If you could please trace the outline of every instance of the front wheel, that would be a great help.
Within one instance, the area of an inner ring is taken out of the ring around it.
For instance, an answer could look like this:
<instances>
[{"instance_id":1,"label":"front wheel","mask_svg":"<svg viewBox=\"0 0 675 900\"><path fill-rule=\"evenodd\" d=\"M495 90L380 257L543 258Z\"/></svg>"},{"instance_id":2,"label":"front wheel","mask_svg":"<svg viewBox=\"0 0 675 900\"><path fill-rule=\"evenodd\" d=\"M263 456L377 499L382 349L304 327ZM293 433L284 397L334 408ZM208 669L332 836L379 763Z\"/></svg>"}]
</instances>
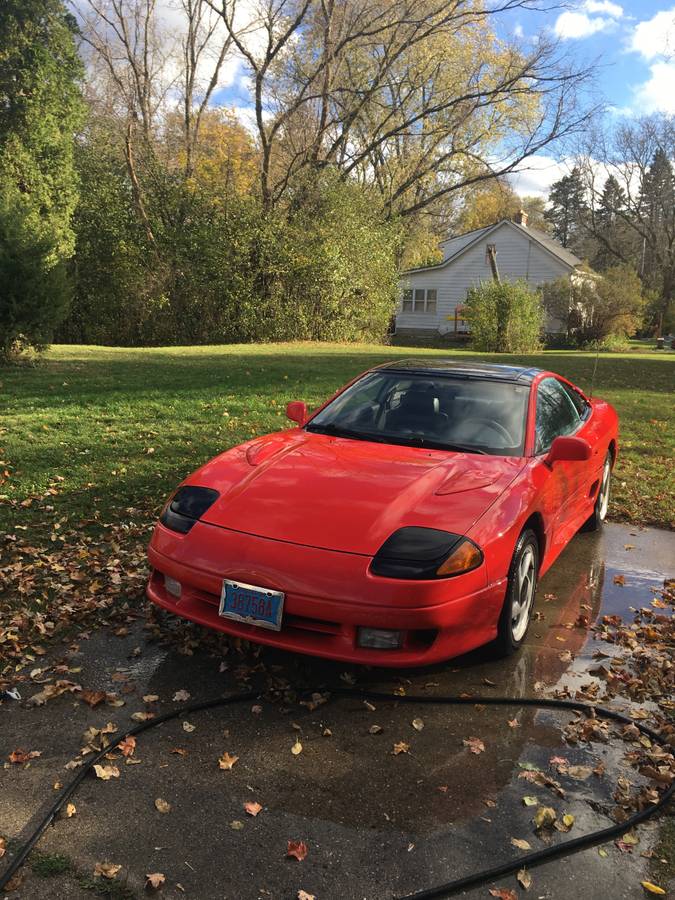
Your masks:
<instances>
[{"instance_id":1,"label":"front wheel","mask_svg":"<svg viewBox=\"0 0 675 900\"><path fill-rule=\"evenodd\" d=\"M611 487L612 458L609 452L605 459L601 481L592 514L582 527L583 531L595 531L601 528L606 518L608 509Z\"/></svg>"},{"instance_id":2,"label":"front wheel","mask_svg":"<svg viewBox=\"0 0 675 900\"><path fill-rule=\"evenodd\" d=\"M539 566L539 546L536 534L530 529L526 529L519 537L514 553L509 572L505 599L498 626L498 633L495 643L495 653L500 656L508 656L517 651L524 641L530 623L536 590Z\"/></svg>"}]
</instances>

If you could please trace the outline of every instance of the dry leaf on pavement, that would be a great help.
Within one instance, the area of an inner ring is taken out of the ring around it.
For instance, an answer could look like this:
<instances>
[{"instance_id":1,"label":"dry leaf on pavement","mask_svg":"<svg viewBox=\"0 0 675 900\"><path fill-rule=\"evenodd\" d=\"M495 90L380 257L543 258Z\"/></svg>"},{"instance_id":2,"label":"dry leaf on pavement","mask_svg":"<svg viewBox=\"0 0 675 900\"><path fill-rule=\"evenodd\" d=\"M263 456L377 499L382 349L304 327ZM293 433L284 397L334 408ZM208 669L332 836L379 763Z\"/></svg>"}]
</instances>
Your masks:
<instances>
[{"instance_id":1,"label":"dry leaf on pavement","mask_svg":"<svg viewBox=\"0 0 675 900\"><path fill-rule=\"evenodd\" d=\"M164 814L169 813L171 809L171 805L165 800L161 798L157 798L154 802L155 807L160 813Z\"/></svg>"},{"instance_id":2,"label":"dry leaf on pavement","mask_svg":"<svg viewBox=\"0 0 675 900\"><path fill-rule=\"evenodd\" d=\"M498 888L496 889L490 889L489 894L493 897L498 898L498 900L517 900L517 896L516 892L510 889L504 888Z\"/></svg>"},{"instance_id":3,"label":"dry leaf on pavement","mask_svg":"<svg viewBox=\"0 0 675 900\"><path fill-rule=\"evenodd\" d=\"M471 753L475 754L479 754L485 750L485 746L482 740L477 737L471 737L463 740L463 744L468 747Z\"/></svg>"},{"instance_id":4,"label":"dry leaf on pavement","mask_svg":"<svg viewBox=\"0 0 675 900\"><path fill-rule=\"evenodd\" d=\"M135 751L136 743L136 739L132 736L128 736L118 744L118 748L125 758L131 757Z\"/></svg>"},{"instance_id":5,"label":"dry leaf on pavement","mask_svg":"<svg viewBox=\"0 0 675 900\"><path fill-rule=\"evenodd\" d=\"M523 889L528 890L532 883L532 879L530 874L524 867L517 872L516 878Z\"/></svg>"},{"instance_id":6,"label":"dry leaf on pavement","mask_svg":"<svg viewBox=\"0 0 675 900\"><path fill-rule=\"evenodd\" d=\"M97 764L93 766L96 777L106 781L112 778L119 778L120 774L119 769L114 765L105 766Z\"/></svg>"},{"instance_id":7,"label":"dry leaf on pavement","mask_svg":"<svg viewBox=\"0 0 675 900\"><path fill-rule=\"evenodd\" d=\"M248 801L244 803L245 812L254 817L258 815L263 809L262 805L257 802L253 801Z\"/></svg>"},{"instance_id":8,"label":"dry leaf on pavement","mask_svg":"<svg viewBox=\"0 0 675 900\"><path fill-rule=\"evenodd\" d=\"M295 841L289 840L287 844L287 852L286 856L294 858L300 861L304 860L308 854L309 849L306 843L302 841Z\"/></svg>"},{"instance_id":9,"label":"dry leaf on pavement","mask_svg":"<svg viewBox=\"0 0 675 900\"><path fill-rule=\"evenodd\" d=\"M303 750L303 746L298 739L294 744L291 749L291 753L296 756L300 754Z\"/></svg>"},{"instance_id":10,"label":"dry leaf on pavement","mask_svg":"<svg viewBox=\"0 0 675 900\"><path fill-rule=\"evenodd\" d=\"M231 770L240 757L233 755L231 755L225 751L222 756L218 760L218 765L221 770Z\"/></svg>"},{"instance_id":11,"label":"dry leaf on pavement","mask_svg":"<svg viewBox=\"0 0 675 900\"><path fill-rule=\"evenodd\" d=\"M164 884L166 879L164 874L158 872L156 873L146 874L146 882L145 887L149 890L156 890Z\"/></svg>"},{"instance_id":12,"label":"dry leaf on pavement","mask_svg":"<svg viewBox=\"0 0 675 900\"><path fill-rule=\"evenodd\" d=\"M191 695L187 690L183 689L176 691L172 698L174 702L186 702L190 699Z\"/></svg>"},{"instance_id":13,"label":"dry leaf on pavement","mask_svg":"<svg viewBox=\"0 0 675 900\"><path fill-rule=\"evenodd\" d=\"M40 757L42 755L41 751L25 751L19 748L11 752L8 757L9 762L13 764L22 764L27 762L32 759Z\"/></svg>"},{"instance_id":14,"label":"dry leaf on pavement","mask_svg":"<svg viewBox=\"0 0 675 900\"><path fill-rule=\"evenodd\" d=\"M523 839L513 838L512 836L511 840L511 844L516 847L522 850L531 850L531 845L527 840Z\"/></svg>"},{"instance_id":15,"label":"dry leaf on pavement","mask_svg":"<svg viewBox=\"0 0 675 900\"><path fill-rule=\"evenodd\" d=\"M420 718L416 718L411 722L412 726L415 730L419 732L424 729L424 721Z\"/></svg>"},{"instance_id":16,"label":"dry leaf on pavement","mask_svg":"<svg viewBox=\"0 0 675 900\"><path fill-rule=\"evenodd\" d=\"M410 748L406 742L400 742L394 743L393 752L394 755L398 755L404 753L408 753Z\"/></svg>"},{"instance_id":17,"label":"dry leaf on pavement","mask_svg":"<svg viewBox=\"0 0 675 900\"><path fill-rule=\"evenodd\" d=\"M114 879L122 867L120 864L116 864L105 862L95 864L93 874L96 876L101 876L110 880Z\"/></svg>"}]
</instances>

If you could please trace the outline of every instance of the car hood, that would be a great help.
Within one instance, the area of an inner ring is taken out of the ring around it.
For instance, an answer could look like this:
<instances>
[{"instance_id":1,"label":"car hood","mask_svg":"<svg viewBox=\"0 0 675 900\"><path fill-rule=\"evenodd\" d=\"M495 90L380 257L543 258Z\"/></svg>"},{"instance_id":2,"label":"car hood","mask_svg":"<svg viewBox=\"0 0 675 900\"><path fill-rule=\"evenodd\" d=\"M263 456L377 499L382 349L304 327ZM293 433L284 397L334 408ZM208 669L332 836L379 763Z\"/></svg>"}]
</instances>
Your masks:
<instances>
[{"instance_id":1,"label":"car hood","mask_svg":"<svg viewBox=\"0 0 675 900\"><path fill-rule=\"evenodd\" d=\"M432 527L465 534L510 483L525 463L522 458L489 456L417 448L332 437L295 429L243 444L211 460L185 482L218 489L220 497L201 518L203 522L267 538L345 552L373 555L394 530L409 525Z\"/></svg>"}]
</instances>

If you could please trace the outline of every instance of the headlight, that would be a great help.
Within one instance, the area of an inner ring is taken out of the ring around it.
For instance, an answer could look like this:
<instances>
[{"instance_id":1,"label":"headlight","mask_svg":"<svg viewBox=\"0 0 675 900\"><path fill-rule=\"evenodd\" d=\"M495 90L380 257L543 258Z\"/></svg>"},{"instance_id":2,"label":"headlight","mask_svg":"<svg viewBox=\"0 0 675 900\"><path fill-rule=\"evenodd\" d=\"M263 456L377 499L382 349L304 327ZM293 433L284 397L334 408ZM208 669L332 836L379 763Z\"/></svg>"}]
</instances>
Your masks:
<instances>
[{"instance_id":1,"label":"headlight","mask_svg":"<svg viewBox=\"0 0 675 900\"><path fill-rule=\"evenodd\" d=\"M211 506L215 502L219 495L218 491L204 487L187 485L179 488L165 508L160 518L160 522L166 527L174 531L185 534L190 530L199 519Z\"/></svg>"},{"instance_id":2,"label":"headlight","mask_svg":"<svg viewBox=\"0 0 675 900\"><path fill-rule=\"evenodd\" d=\"M481 565L483 558L481 550L469 539L464 536L435 529L420 527L407 527L397 530L383 545L371 562L371 572L376 575L402 579L432 579L446 577L470 571Z\"/></svg>"}]
</instances>

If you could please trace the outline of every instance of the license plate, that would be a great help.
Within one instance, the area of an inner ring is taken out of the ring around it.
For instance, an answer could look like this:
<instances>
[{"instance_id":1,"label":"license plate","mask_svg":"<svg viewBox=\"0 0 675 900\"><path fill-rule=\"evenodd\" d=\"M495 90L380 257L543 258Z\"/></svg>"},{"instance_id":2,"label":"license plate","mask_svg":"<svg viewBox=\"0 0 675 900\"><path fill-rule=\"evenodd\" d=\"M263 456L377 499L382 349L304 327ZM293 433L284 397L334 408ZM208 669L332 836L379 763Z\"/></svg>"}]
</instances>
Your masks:
<instances>
[{"instance_id":1,"label":"license plate","mask_svg":"<svg viewBox=\"0 0 675 900\"><path fill-rule=\"evenodd\" d=\"M285 593L225 579L223 583L220 602L219 615L222 617L273 630L280 631Z\"/></svg>"}]
</instances>

